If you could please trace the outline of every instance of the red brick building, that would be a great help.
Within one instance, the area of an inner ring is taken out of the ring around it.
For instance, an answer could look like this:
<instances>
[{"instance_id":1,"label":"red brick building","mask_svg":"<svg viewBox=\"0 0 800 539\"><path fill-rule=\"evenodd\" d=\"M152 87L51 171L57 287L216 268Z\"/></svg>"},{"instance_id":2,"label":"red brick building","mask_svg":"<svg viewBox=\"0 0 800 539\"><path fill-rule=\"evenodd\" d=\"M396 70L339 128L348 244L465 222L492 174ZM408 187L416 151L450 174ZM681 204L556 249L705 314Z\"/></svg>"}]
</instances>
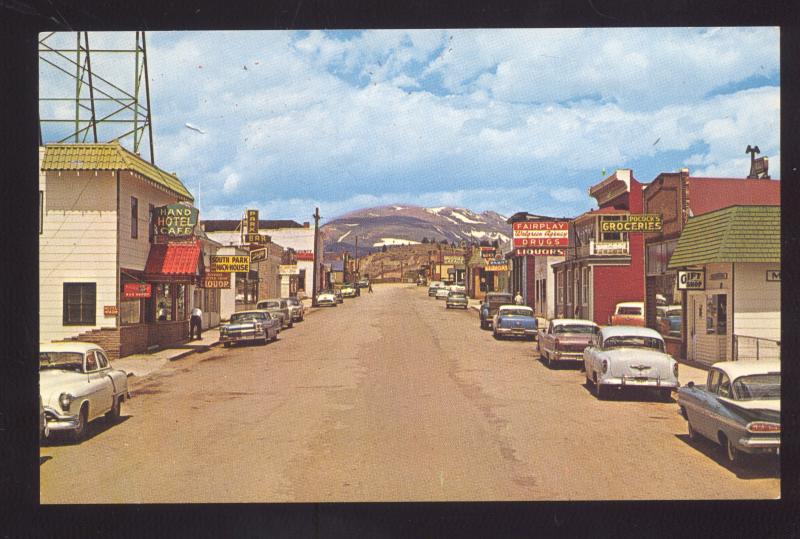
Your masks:
<instances>
[{"instance_id":1,"label":"red brick building","mask_svg":"<svg viewBox=\"0 0 800 539\"><path fill-rule=\"evenodd\" d=\"M569 244L564 261L553 265L555 277L555 316L591 319L599 324L608 324L617 303L627 301L644 301L644 280L643 276L644 250L643 234L629 234L625 232L601 232L600 219L621 219L625 214L643 214L643 184L635 179L630 169L620 169L589 190L589 194L598 201L598 209L584 213L571 221L569 227Z\"/></svg>"}]
</instances>

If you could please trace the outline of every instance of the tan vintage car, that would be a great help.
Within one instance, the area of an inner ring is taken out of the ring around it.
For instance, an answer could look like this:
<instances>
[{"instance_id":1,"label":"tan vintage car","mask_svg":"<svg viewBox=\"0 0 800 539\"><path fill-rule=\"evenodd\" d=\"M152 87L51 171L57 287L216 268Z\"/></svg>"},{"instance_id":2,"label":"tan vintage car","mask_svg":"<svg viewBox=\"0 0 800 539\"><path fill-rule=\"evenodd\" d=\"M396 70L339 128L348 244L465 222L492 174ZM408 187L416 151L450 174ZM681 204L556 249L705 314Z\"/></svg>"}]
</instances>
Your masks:
<instances>
[{"instance_id":1,"label":"tan vintage car","mask_svg":"<svg viewBox=\"0 0 800 539\"><path fill-rule=\"evenodd\" d=\"M579 319L551 319L547 325L539 330L538 339L538 349L540 357L550 367L556 362L564 360L582 362L584 349L592 344L592 339L599 332L600 328L594 321Z\"/></svg>"}]
</instances>

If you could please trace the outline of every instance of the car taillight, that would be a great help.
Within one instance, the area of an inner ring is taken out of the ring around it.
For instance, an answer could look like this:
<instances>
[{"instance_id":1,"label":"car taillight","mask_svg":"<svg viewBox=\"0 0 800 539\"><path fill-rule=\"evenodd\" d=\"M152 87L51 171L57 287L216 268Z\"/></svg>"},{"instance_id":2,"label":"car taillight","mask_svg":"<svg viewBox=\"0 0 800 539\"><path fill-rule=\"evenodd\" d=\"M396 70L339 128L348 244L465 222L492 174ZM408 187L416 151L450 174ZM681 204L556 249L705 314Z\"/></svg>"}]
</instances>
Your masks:
<instances>
[{"instance_id":1,"label":"car taillight","mask_svg":"<svg viewBox=\"0 0 800 539\"><path fill-rule=\"evenodd\" d=\"M557 338L554 341L554 350L558 350L560 342Z\"/></svg>"},{"instance_id":2,"label":"car taillight","mask_svg":"<svg viewBox=\"0 0 800 539\"><path fill-rule=\"evenodd\" d=\"M746 430L751 433L781 433L781 427L779 423L765 422L751 422L746 426Z\"/></svg>"},{"instance_id":3,"label":"car taillight","mask_svg":"<svg viewBox=\"0 0 800 539\"><path fill-rule=\"evenodd\" d=\"M602 372L605 374L608 370L608 362L607 360L603 360L602 363Z\"/></svg>"}]
</instances>

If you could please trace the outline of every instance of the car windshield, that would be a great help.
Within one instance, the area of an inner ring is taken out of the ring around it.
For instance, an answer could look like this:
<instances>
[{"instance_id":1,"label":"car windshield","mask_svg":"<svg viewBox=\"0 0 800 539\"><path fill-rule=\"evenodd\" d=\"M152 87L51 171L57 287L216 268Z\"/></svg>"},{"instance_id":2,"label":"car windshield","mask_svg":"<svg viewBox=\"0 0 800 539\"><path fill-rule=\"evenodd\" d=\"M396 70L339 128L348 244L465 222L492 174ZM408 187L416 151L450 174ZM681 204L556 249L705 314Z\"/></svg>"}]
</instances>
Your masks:
<instances>
[{"instance_id":1,"label":"car windshield","mask_svg":"<svg viewBox=\"0 0 800 539\"><path fill-rule=\"evenodd\" d=\"M662 340L653 337L631 336L616 336L605 339L604 344L605 349L621 347L630 348L642 348L651 349L663 352L664 349Z\"/></svg>"},{"instance_id":2,"label":"car windshield","mask_svg":"<svg viewBox=\"0 0 800 539\"><path fill-rule=\"evenodd\" d=\"M276 301L266 301L258 304L259 309L260 308L267 309L280 308L280 302Z\"/></svg>"},{"instance_id":3,"label":"car windshield","mask_svg":"<svg viewBox=\"0 0 800 539\"><path fill-rule=\"evenodd\" d=\"M465 298L465 293L461 292L450 292L449 297L462 299Z\"/></svg>"},{"instance_id":4,"label":"car windshield","mask_svg":"<svg viewBox=\"0 0 800 539\"><path fill-rule=\"evenodd\" d=\"M65 370L79 372L83 372L83 354L76 352L40 352L40 370L50 369L61 370Z\"/></svg>"},{"instance_id":5,"label":"car windshield","mask_svg":"<svg viewBox=\"0 0 800 539\"><path fill-rule=\"evenodd\" d=\"M512 299L510 295L493 295L487 297L487 301L492 302L512 302Z\"/></svg>"},{"instance_id":6,"label":"car windshield","mask_svg":"<svg viewBox=\"0 0 800 539\"><path fill-rule=\"evenodd\" d=\"M294 298L289 298L287 301L288 304L293 306L297 306L301 304L300 303L298 299Z\"/></svg>"},{"instance_id":7,"label":"car windshield","mask_svg":"<svg viewBox=\"0 0 800 539\"><path fill-rule=\"evenodd\" d=\"M564 324L555 326L554 333L558 334L571 333L588 334L592 334L596 333L596 326L589 325L583 324Z\"/></svg>"},{"instance_id":8,"label":"car windshield","mask_svg":"<svg viewBox=\"0 0 800 539\"><path fill-rule=\"evenodd\" d=\"M242 322L248 320L263 320L266 318L265 313L235 313L231 315L230 320L231 323L237 323Z\"/></svg>"},{"instance_id":9,"label":"car windshield","mask_svg":"<svg viewBox=\"0 0 800 539\"><path fill-rule=\"evenodd\" d=\"M532 316L532 312L528 310L524 309L504 309L498 313L502 316L521 316L530 317Z\"/></svg>"},{"instance_id":10,"label":"car windshield","mask_svg":"<svg viewBox=\"0 0 800 539\"><path fill-rule=\"evenodd\" d=\"M641 308L637 307L620 307L616 310L618 315L637 315L637 316L642 314Z\"/></svg>"},{"instance_id":11,"label":"car windshield","mask_svg":"<svg viewBox=\"0 0 800 539\"><path fill-rule=\"evenodd\" d=\"M737 400L758 400L779 399L781 395L781 378L780 373L769 373L739 377L734 383L734 390Z\"/></svg>"}]
</instances>

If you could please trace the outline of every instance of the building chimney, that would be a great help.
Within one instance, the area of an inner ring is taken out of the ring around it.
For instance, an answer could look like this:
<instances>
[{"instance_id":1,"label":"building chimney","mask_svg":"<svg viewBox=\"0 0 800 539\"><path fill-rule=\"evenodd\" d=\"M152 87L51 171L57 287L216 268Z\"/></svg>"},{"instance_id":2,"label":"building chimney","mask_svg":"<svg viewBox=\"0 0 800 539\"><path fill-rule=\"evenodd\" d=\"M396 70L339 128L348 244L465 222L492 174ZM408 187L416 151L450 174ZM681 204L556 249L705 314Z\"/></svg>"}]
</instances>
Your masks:
<instances>
[{"instance_id":1,"label":"building chimney","mask_svg":"<svg viewBox=\"0 0 800 539\"><path fill-rule=\"evenodd\" d=\"M310 223L306 221L307 222L303 222L303 226L304 228L308 228L310 227Z\"/></svg>"}]
</instances>

